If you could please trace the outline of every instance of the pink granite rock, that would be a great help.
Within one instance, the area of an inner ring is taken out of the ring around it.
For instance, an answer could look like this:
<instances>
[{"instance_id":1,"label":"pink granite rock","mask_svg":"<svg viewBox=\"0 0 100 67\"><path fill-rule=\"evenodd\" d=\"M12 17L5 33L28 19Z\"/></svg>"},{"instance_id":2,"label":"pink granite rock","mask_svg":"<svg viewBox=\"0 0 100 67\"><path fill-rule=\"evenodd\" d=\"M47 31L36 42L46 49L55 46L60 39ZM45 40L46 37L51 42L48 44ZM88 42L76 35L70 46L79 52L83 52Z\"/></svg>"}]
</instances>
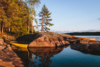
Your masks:
<instances>
[{"instance_id":1,"label":"pink granite rock","mask_svg":"<svg viewBox=\"0 0 100 67\"><path fill-rule=\"evenodd\" d=\"M51 33L49 32L49 33L45 33L46 32L38 34L40 37L37 38L37 39L34 40L30 43L28 47L56 47L56 46L64 46L65 44L69 44L69 42L65 38L67 38L67 36L64 36L63 34L55 34L55 33ZM41 36L40 35L41 35ZM63 35L63 36L62 35Z\"/></svg>"}]
</instances>

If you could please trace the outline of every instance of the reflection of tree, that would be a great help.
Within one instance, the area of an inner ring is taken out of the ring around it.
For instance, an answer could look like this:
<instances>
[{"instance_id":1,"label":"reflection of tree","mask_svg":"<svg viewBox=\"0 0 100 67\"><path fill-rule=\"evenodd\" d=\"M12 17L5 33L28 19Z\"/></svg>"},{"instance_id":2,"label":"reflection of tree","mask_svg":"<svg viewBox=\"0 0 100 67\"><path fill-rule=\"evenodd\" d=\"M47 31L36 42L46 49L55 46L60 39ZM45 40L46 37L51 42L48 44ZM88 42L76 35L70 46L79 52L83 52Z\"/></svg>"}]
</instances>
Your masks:
<instances>
[{"instance_id":1,"label":"reflection of tree","mask_svg":"<svg viewBox=\"0 0 100 67\"><path fill-rule=\"evenodd\" d=\"M49 59L52 57L53 57L53 55L57 54L63 50L65 48L63 47L61 48L29 48L29 49L33 54L31 55L34 57L31 58L30 67L52 67L50 66L52 62L53 61ZM33 56L33 55L34 55L35 56ZM32 59L33 59L33 60L32 61Z\"/></svg>"},{"instance_id":2,"label":"reflection of tree","mask_svg":"<svg viewBox=\"0 0 100 67\"><path fill-rule=\"evenodd\" d=\"M30 62L29 66L30 65L29 67L36 67L35 63L37 62L33 60L33 55L34 57L33 53L29 59L31 59ZM35 58L37 60L38 60L36 55Z\"/></svg>"},{"instance_id":3,"label":"reflection of tree","mask_svg":"<svg viewBox=\"0 0 100 67\"><path fill-rule=\"evenodd\" d=\"M39 57L39 61L42 63L38 65L40 66L38 67L52 67L50 65L52 62L53 61L49 59L52 57L48 56L46 57Z\"/></svg>"},{"instance_id":4,"label":"reflection of tree","mask_svg":"<svg viewBox=\"0 0 100 67\"><path fill-rule=\"evenodd\" d=\"M35 63L37 62L31 62L29 67L36 67Z\"/></svg>"},{"instance_id":5,"label":"reflection of tree","mask_svg":"<svg viewBox=\"0 0 100 67\"><path fill-rule=\"evenodd\" d=\"M17 54L21 59L24 63L25 67L28 67L29 64L27 63L29 62L28 59L28 51L15 51Z\"/></svg>"},{"instance_id":6,"label":"reflection of tree","mask_svg":"<svg viewBox=\"0 0 100 67\"><path fill-rule=\"evenodd\" d=\"M34 55L35 57L31 59L30 64L30 66L28 67L52 67L50 65L52 62L53 61L49 59L52 58L50 56L42 57ZM38 62L42 62L37 65L39 66L36 66L36 62L37 64ZM34 59L34 60L33 61L33 59Z\"/></svg>"}]
</instances>

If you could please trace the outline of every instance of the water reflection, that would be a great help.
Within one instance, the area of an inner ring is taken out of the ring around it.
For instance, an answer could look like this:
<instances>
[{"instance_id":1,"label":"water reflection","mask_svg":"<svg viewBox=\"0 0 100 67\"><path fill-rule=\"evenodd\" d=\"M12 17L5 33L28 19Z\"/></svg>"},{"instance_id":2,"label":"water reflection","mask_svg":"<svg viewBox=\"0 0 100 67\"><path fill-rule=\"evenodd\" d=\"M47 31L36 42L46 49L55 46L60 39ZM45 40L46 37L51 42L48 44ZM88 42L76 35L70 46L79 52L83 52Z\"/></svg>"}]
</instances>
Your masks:
<instances>
[{"instance_id":1,"label":"water reflection","mask_svg":"<svg viewBox=\"0 0 100 67\"><path fill-rule=\"evenodd\" d=\"M28 60L29 55L28 54L29 52L27 48L19 48L14 50L19 57L20 57L23 62L23 63L25 66L26 67L30 66L29 65L29 58Z\"/></svg>"},{"instance_id":2,"label":"water reflection","mask_svg":"<svg viewBox=\"0 0 100 67\"><path fill-rule=\"evenodd\" d=\"M19 49L15 51L22 60L24 63L26 67L54 67L58 66L56 67L62 67L60 66L65 67L96 67L94 66L98 67L100 66L99 62L100 63L99 59L100 61L100 56L96 56L99 55L100 55L100 45L94 45L78 44L72 44L74 45L70 45L70 47L66 46L67 47L52 48L28 48L28 52L27 49ZM94 55L89 55L92 54ZM70 48L71 46L71 50ZM77 50L79 51L76 51ZM81 53L82 52L84 53ZM90 54L87 54L88 53ZM95 61L92 61L93 60Z\"/></svg>"},{"instance_id":3,"label":"water reflection","mask_svg":"<svg viewBox=\"0 0 100 67\"><path fill-rule=\"evenodd\" d=\"M52 67L50 66L52 62L52 60L50 58L54 56L54 55L59 53L60 52L64 49L64 47L60 47L58 48L29 48L29 52L30 51L33 53L31 58L30 59L30 67ZM68 47L68 46L67 45L67 47Z\"/></svg>"},{"instance_id":4,"label":"water reflection","mask_svg":"<svg viewBox=\"0 0 100 67\"><path fill-rule=\"evenodd\" d=\"M14 49L14 51L28 51L28 48L16 48L18 49Z\"/></svg>"},{"instance_id":5,"label":"water reflection","mask_svg":"<svg viewBox=\"0 0 100 67\"><path fill-rule=\"evenodd\" d=\"M100 45L98 44L72 44L74 45L70 45L71 49L77 50L82 52L86 54L87 54L100 55Z\"/></svg>"},{"instance_id":6,"label":"water reflection","mask_svg":"<svg viewBox=\"0 0 100 67\"><path fill-rule=\"evenodd\" d=\"M60 48L61 47L57 48L29 48L29 52L30 51L34 54L41 57L50 56L52 56L60 52L64 49L64 47Z\"/></svg>"}]
</instances>

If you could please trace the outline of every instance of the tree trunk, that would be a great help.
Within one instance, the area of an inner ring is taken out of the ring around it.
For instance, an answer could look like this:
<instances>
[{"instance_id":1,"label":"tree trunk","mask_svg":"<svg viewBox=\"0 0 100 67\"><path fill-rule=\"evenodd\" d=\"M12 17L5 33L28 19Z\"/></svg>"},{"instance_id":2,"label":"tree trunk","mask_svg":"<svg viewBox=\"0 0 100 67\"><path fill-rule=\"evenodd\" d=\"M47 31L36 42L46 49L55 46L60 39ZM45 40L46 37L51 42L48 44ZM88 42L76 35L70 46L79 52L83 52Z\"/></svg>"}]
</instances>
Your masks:
<instances>
[{"instance_id":1,"label":"tree trunk","mask_svg":"<svg viewBox=\"0 0 100 67\"><path fill-rule=\"evenodd\" d=\"M3 22L1 22L1 31L3 34Z\"/></svg>"},{"instance_id":2,"label":"tree trunk","mask_svg":"<svg viewBox=\"0 0 100 67\"><path fill-rule=\"evenodd\" d=\"M33 35L33 20L32 22L32 27L31 25L32 33Z\"/></svg>"},{"instance_id":3,"label":"tree trunk","mask_svg":"<svg viewBox=\"0 0 100 67\"><path fill-rule=\"evenodd\" d=\"M28 34L29 32L29 24L27 28Z\"/></svg>"},{"instance_id":4,"label":"tree trunk","mask_svg":"<svg viewBox=\"0 0 100 67\"><path fill-rule=\"evenodd\" d=\"M41 32L43 32L43 17L42 15L42 19L41 28Z\"/></svg>"},{"instance_id":5,"label":"tree trunk","mask_svg":"<svg viewBox=\"0 0 100 67\"><path fill-rule=\"evenodd\" d=\"M29 34L29 21L27 24L27 30Z\"/></svg>"},{"instance_id":6,"label":"tree trunk","mask_svg":"<svg viewBox=\"0 0 100 67\"><path fill-rule=\"evenodd\" d=\"M1 22L0 24L0 34L1 32Z\"/></svg>"},{"instance_id":7,"label":"tree trunk","mask_svg":"<svg viewBox=\"0 0 100 67\"><path fill-rule=\"evenodd\" d=\"M3 32L3 25L2 27L2 34Z\"/></svg>"},{"instance_id":8,"label":"tree trunk","mask_svg":"<svg viewBox=\"0 0 100 67\"><path fill-rule=\"evenodd\" d=\"M11 29L9 27L9 32L11 32Z\"/></svg>"}]
</instances>

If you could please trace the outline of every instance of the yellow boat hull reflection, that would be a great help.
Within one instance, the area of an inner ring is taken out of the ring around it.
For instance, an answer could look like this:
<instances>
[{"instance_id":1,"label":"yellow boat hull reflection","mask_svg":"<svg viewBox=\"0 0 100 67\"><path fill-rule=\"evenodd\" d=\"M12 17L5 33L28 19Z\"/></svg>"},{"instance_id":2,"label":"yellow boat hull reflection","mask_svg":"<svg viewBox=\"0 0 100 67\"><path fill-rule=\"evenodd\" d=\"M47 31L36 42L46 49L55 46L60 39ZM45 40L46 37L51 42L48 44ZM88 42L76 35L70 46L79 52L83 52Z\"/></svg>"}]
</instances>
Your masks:
<instances>
[{"instance_id":1,"label":"yellow boat hull reflection","mask_svg":"<svg viewBox=\"0 0 100 67\"><path fill-rule=\"evenodd\" d=\"M28 48L17 48L19 49L15 49L14 51L28 51Z\"/></svg>"}]
</instances>

